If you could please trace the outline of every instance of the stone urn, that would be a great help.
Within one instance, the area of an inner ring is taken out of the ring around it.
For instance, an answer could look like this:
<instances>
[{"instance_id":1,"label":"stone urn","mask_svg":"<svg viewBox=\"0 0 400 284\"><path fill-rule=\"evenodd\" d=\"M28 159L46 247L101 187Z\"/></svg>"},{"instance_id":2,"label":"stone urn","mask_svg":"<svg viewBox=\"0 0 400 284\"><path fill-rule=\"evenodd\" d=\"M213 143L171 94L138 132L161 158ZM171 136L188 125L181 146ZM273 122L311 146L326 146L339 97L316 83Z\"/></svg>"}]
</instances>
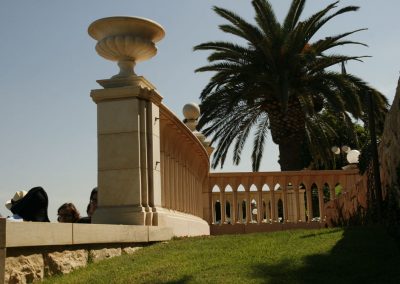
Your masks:
<instances>
[{"instance_id":1,"label":"stone urn","mask_svg":"<svg viewBox=\"0 0 400 284\"><path fill-rule=\"evenodd\" d=\"M125 81L137 77L134 71L134 67L137 62L144 61L156 55L157 51L155 44L163 38L165 34L163 27L157 23L151 20L144 18L121 16L103 18L95 21L88 27L88 32L91 37L98 41L95 48L98 54L106 59L113 61L117 61L121 72L114 76L110 78Z\"/></svg>"}]
</instances>

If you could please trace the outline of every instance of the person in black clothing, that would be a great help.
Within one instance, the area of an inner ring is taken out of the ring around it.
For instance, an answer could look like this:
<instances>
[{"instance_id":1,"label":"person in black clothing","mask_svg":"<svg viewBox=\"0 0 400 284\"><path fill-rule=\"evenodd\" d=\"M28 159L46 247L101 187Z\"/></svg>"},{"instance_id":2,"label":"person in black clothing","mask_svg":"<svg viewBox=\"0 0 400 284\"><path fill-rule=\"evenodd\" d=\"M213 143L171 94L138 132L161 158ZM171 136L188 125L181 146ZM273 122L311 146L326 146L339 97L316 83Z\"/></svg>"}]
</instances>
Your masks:
<instances>
[{"instance_id":1,"label":"person in black clothing","mask_svg":"<svg viewBox=\"0 0 400 284\"><path fill-rule=\"evenodd\" d=\"M10 209L13 214L16 214L22 217L24 221L41 222L50 222L47 211L48 211L48 197L46 191L41 187L35 187L30 189L26 195L21 199L14 203Z\"/></svg>"}]
</instances>

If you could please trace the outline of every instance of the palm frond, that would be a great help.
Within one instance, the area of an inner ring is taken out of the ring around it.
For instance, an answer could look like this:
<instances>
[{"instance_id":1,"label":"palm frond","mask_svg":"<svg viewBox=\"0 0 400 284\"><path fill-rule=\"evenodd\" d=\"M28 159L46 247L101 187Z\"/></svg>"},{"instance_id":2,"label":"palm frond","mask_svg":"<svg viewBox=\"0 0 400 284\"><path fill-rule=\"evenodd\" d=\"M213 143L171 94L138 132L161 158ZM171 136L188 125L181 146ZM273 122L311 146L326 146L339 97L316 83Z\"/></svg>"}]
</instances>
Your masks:
<instances>
[{"instance_id":1,"label":"palm frond","mask_svg":"<svg viewBox=\"0 0 400 284\"><path fill-rule=\"evenodd\" d=\"M288 12L283 24L283 31L287 33L291 31L295 28L298 23L300 17L304 8L306 0L293 0Z\"/></svg>"}]
</instances>

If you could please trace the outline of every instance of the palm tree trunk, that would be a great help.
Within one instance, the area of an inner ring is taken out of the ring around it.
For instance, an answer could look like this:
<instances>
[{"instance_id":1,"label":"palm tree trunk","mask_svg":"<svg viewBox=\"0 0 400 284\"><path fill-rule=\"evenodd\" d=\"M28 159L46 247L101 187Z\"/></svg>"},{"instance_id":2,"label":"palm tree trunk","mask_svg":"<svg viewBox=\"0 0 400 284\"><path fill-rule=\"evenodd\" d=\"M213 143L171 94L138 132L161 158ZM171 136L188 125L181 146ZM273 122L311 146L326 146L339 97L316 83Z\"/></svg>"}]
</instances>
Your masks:
<instances>
[{"instance_id":1,"label":"palm tree trunk","mask_svg":"<svg viewBox=\"0 0 400 284\"><path fill-rule=\"evenodd\" d=\"M289 102L288 112L283 112L280 104L275 103L271 103L265 106L265 108L270 120L270 125L271 135L274 142L279 145L279 149L280 155L279 162L281 166L281 171L291 171L303 169L302 148L302 144L304 140L305 130L305 116L301 106L297 99L290 99Z\"/></svg>"},{"instance_id":2,"label":"palm tree trunk","mask_svg":"<svg viewBox=\"0 0 400 284\"><path fill-rule=\"evenodd\" d=\"M281 167L281 171L288 171L303 170L303 160L301 156L302 146L302 141L304 140L299 137L299 139L287 139L282 141L279 145L279 150L280 154L279 159L279 163Z\"/></svg>"}]
</instances>

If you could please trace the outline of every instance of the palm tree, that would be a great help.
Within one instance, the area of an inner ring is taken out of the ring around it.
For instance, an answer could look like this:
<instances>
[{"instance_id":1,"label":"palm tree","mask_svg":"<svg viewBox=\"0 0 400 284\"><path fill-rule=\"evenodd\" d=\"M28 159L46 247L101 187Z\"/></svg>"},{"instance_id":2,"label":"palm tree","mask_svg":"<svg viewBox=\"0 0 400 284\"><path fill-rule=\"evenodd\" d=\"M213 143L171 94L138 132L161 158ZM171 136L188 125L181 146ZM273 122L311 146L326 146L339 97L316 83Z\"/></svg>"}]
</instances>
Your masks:
<instances>
[{"instance_id":1,"label":"palm tree","mask_svg":"<svg viewBox=\"0 0 400 284\"><path fill-rule=\"evenodd\" d=\"M319 121L319 114L323 109L342 116L345 122L363 117L364 109L363 98L367 91L372 92L377 103L375 114L381 121L387 108L387 102L384 96L370 87L365 82L353 75L332 71L329 67L352 60L361 61L362 56L349 56L325 53L335 47L350 44L365 44L344 39L348 36L363 29L356 30L313 41L313 37L328 21L343 13L359 10L354 6L348 6L334 11L339 1L332 4L303 21L300 19L306 0L293 0L283 24L277 21L273 10L268 0L253 0L252 4L254 8L256 25L249 23L231 11L214 6L214 11L230 23L218 26L222 31L236 36L246 41L247 45L243 46L236 43L219 41L205 43L195 46L193 50L208 50L212 51L208 58L209 65L199 68L196 72L210 71L215 73L200 95L202 115L198 124L206 136L212 136L212 143L217 144L212 163L213 168L224 164L229 148L233 144L233 162L239 164L244 145L250 133L254 133L252 160L253 171L258 171L263 154L266 137L270 132L273 142L279 145L281 170L300 170L305 166L301 154L301 149L305 143L316 145L325 139L314 137L316 132L324 135L324 131L314 131L312 125L321 130L329 128Z\"/></svg>"}]
</instances>

